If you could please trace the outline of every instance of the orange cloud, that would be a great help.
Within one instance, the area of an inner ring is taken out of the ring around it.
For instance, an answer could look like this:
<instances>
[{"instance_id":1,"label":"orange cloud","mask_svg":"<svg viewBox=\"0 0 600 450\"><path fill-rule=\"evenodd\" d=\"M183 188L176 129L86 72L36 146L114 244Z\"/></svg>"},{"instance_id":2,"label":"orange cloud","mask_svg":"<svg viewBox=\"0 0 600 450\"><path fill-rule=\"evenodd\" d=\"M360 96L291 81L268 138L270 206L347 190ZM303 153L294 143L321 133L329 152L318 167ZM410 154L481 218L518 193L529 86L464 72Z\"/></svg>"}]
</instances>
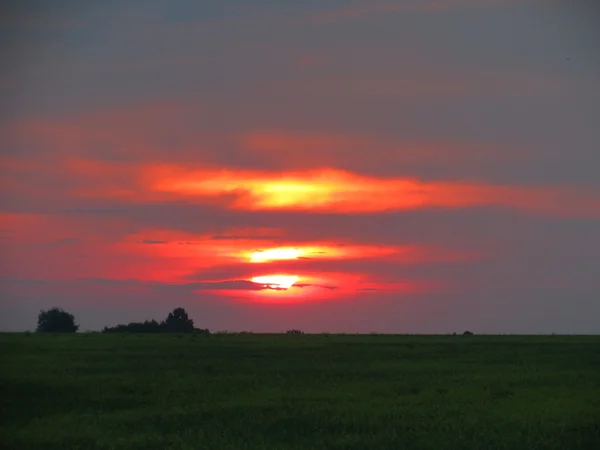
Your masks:
<instances>
[{"instance_id":1,"label":"orange cloud","mask_svg":"<svg viewBox=\"0 0 600 450\"><path fill-rule=\"evenodd\" d=\"M22 194L51 202L65 201L71 198L88 199L92 198L118 200L123 203L176 201L184 199L228 209L258 211L280 210L319 213L371 213L436 207L457 208L494 205L523 210L540 214L570 217L600 217L600 193L597 189L554 186L493 185L454 181L436 181L428 182L406 177L387 178L362 175L348 171L325 167L303 170L275 172L269 171L222 169L192 164L168 164L103 161L65 156L57 158L50 163L26 161L22 158L4 158L0 163L4 172L3 187L14 195ZM302 153L298 147L291 154ZM320 145L328 144L326 139Z\"/></svg>"},{"instance_id":2,"label":"orange cloud","mask_svg":"<svg viewBox=\"0 0 600 450\"><path fill-rule=\"evenodd\" d=\"M232 194L237 197L231 206L236 209L261 210L279 209L336 212L372 212L406 208L421 205L425 202L423 188L418 183L408 180L376 180L340 171L327 169L302 173L273 174L244 171L199 171L169 176L159 177L149 186L157 192L167 192L200 197L212 197ZM401 194L401 198L391 198L391 194Z\"/></svg>"},{"instance_id":3,"label":"orange cloud","mask_svg":"<svg viewBox=\"0 0 600 450\"><path fill-rule=\"evenodd\" d=\"M440 207L453 208L474 206L497 205L527 210L533 212L571 216L600 217L600 193L595 190L557 187L484 185L453 182L427 182L406 178L380 178L368 177L333 169L326 169L278 174L263 172L220 170L189 170L181 168L157 167L147 173L149 188L159 193L170 193L199 199L230 196L234 198L229 207L234 209L263 211L270 210L308 211L319 213L367 213L416 209L427 207Z\"/></svg>"}]
</instances>

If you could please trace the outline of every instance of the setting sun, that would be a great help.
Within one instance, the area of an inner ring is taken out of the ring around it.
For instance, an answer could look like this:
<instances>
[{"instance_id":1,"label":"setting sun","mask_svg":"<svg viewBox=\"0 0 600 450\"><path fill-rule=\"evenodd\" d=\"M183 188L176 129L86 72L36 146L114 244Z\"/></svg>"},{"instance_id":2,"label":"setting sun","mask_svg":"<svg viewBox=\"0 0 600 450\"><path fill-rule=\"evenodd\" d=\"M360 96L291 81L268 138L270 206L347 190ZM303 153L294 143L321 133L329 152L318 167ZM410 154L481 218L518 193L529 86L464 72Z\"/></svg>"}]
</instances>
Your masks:
<instances>
[{"instance_id":1,"label":"setting sun","mask_svg":"<svg viewBox=\"0 0 600 450\"><path fill-rule=\"evenodd\" d=\"M262 276L254 277L250 280L255 283L261 284L273 289L288 289L296 283L299 278L298 276L284 275L270 275L266 276Z\"/></svg>"}]
</instances>

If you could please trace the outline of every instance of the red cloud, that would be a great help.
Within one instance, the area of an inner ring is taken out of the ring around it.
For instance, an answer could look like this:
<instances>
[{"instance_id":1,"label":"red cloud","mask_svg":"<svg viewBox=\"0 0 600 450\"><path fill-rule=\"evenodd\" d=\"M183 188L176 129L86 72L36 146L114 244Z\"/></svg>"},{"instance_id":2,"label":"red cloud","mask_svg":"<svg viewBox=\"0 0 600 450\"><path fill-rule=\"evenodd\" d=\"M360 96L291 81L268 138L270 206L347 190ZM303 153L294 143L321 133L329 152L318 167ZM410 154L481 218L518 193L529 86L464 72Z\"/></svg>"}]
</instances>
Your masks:
<instances>
[{"instance_id":1,"label":"red cloud","mask_svg":"<svg viewBox=\"0 0 600 450\"><path fill-rule=\"evenodd\" d=\"M16 280L36 279L46 281L106 280L103 284L117 283L121 288L142 291L154 283L165 288L205 292L253 301L289 301L321 300L354 296L371 289L393 292L421 291L435 288L435 281L390 279L383 276L380 268L370 271L370 261L380 264L408 264L442 260L458 261L467 256L419 246L375 246L330 242L286 242L287 248L294 248L296 252L281 251L279 237L274 242L267 236L257 239L214 240L212 235L200 236L165 229L149 229L139 232L130 231L126 222L108 218L99 224L95 219L66 216L12 214L2 216L2 221L10 232L10 239L1 242L3 254L10 255L10 266L5 269L5 276ZM265 280L274 279L275 273L293 278L293 285L285 289L272 288Z\"/></svg>"}]
</instances>

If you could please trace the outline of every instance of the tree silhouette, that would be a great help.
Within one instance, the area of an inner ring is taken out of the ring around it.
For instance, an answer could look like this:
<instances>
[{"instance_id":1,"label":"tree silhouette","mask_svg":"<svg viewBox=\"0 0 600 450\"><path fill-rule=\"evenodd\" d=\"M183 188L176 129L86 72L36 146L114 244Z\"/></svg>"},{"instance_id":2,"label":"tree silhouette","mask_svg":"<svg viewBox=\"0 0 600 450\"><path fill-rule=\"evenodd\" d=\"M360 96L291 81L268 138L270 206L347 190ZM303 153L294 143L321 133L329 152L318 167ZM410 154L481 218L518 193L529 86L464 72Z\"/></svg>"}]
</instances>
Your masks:
<instances>
[{"instance_id":1,"label":"tree silhouette","mask_svg":"<svg viewBox=\"0 0 600 450\"><path fill-rule=\"evenodd\" d=\"M56 307L54 307L46 311L41 310L38 316L38 322L36 330L38 332L49 332L72 333L76 332L80 326L75 324L75 319L73 315L63 310Z\"/></svg>"},{"instance_id":2,"label":"tree silhouette","mask_svg":"<svg viewBox=\"0 0 600 450\"><path fill-rule=\"evenodd\" d=\"M165 321L163 321L161 325L163 325L165 331L170 332L190 332L194 331L194 323L192 319L190 319L187 313L184 308L179 307L170 312Z\"/></svg>"}]
</instances>

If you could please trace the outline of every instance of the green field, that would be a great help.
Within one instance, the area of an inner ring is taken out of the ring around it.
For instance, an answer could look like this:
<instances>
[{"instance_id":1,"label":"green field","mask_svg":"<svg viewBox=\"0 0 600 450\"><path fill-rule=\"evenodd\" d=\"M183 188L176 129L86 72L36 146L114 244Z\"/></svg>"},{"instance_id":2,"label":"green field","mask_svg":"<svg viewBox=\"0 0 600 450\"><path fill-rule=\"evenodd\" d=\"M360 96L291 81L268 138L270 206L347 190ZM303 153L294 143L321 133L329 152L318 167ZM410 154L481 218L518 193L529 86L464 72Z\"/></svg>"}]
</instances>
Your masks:
<instances>
[{"instance_id":1,"label":"green field","mask_svg":"<svg viewBox=\"0 0 600 450\"><path fill-rule=\"evenodd\" d=\"M22 450L35 449L159 449L519 449L600 450L600 336L492 336L219 335L203 336L175 335L49 335L1 334L1 448Z\"/></svg>"}]
</instances>

